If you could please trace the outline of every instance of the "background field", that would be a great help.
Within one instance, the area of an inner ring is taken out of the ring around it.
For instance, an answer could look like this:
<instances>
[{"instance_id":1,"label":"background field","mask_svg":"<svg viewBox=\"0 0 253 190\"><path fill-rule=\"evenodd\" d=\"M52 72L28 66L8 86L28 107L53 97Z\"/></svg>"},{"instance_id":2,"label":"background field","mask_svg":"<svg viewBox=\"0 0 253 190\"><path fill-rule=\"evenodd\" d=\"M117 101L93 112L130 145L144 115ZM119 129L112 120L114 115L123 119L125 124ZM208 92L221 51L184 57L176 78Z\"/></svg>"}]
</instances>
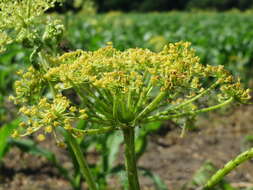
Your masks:
<instances>
[{"instance_id":1,"label":"background field","mask_svg":"<svg viewBox=\"0 0 253 190\"><path fill-rule=\"evenodd\" d=\"M252 88L253 84L253 12L249 11L245 12L232 11L220 13L199 11L190 13L176 12L131 13L127 14L117 11L95 15L79 14L53 15L63 20L66 27L66 31L60 47L63 52L78 49L95 50L106 45L110 40L115 47L122 50L137 47L148 48L154 51L160 51L167 43L181 41L190 41L192 45L203 64L223 65L236 76L240 77L246 87ZM235 111L231 110L219 113L215 113L208 117L204 115L197 124L197 128L184 138L179 138L180 129L172 123L165 123L152 135L148 137L151 141L145 154L140 160L140 165L147 167L159 174L171 190L179 190L186 182L190 181L194 172L208 159L219 167L242 150L252 142L252 117L253 111L252 106L242 106ZM70 189L67 184L45 159L30 155L14 148L7 155L4 159L0 175L0 189L6 186L11 190L19 190ZM22 47L14 44L10 46L6 52L0 56L0 126L8 125L17 115L15 107L9 102L7 97L12 93L13 82L16 78L15 71L27 65L28 58ZM236 187L250 190L253 186L253 169L252 164L248 163L229 176L229 180L234 182ZM70 163L64 156L65 152L54 147L56 153L66 166ZM144 180L143 186L147 189L154 188L149 180ZM96 154L93 150L88 153L91 161L96 160ZM50 141L42 145L49 148L54 143Z\"/></svg>"}]
</instances>

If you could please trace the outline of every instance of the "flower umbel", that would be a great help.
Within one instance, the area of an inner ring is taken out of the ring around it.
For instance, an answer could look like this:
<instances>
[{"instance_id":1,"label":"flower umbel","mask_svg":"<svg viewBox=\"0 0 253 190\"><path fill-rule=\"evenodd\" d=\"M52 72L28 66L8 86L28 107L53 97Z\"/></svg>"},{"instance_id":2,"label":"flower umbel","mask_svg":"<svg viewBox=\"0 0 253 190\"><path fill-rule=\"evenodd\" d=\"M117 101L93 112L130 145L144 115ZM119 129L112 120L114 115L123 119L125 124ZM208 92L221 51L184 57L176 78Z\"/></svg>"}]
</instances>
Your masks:
<instances>
[{"instance_id":1,"label":"flower umbel","mask_svg":"<svg viewBox=\"0 0 253 190\"><path fill-rule=\"evenodd\" d=\"M249 94L249 90L245 90L240 86L240 82L236 80L221 66L205 66L199 63L199 59L195 54L194 50L190 48L190 43L184 42L166 45L161 52L156 53L149 50L136 48L123 51L118 51L110 45L93 52L79 51L67 53L59 57L50 59L51 63L47 72L41 72L41 79L48 82L40 84L36 87L42 89L50 87L38 87L51 84L58 95L49 103L42 93L37 102L37 106L30 106L28 116L34 118L32 112L36 113L36 119L28 120L33 123L29 134L42 126L54 126L53 122L58 122L60 126L77 132L77 129L71 127L71 121L79 118L86 119L90 122L95 122L108 127L103 127L96 129L78 130L78 134L93 134L97 132L106 132L112 130L133 126L139 126L143 123L162 120L181 118L192 120L197 114L217 109L235 101L244 102L250 98ZM78 95L81 102L77 107L71 107L73 99L66 97L62 95L67 89ZM31 85L27 85L27 90L31 90ZM77 118L76 109L81 114ZM205 107L200 103L205 101ZM50 127L45 131L51 131ZM70 120L67 124L63 122ZM210 101L206 101L207 96ZM33 126L34 124L40 127Z\"/></svg>"},{"instance_id":2,"label":"flower umbel","mask_svg":"<svg viewBox=\"0 0 253 190\"><path fill-rule=\"evenodd\" d=\"M79 110L75 106L71 105L71 102L64 96L57 94L53 100L44 97L40 99L37 105L29 106L24 106L20 108L19 112L23 114L26 118L26 122L20 122L20 127L26 130L19 130L20 132L16 131L14 132L15 136L19 135L24 136L37 132L50 133L55 132L55 128L62 127L70 132L72 129L72 122L80 118L85 119L87 115L84 109ZM42 139L43 135L39 133L38 139Z\"/></svg>"}]
</instances>

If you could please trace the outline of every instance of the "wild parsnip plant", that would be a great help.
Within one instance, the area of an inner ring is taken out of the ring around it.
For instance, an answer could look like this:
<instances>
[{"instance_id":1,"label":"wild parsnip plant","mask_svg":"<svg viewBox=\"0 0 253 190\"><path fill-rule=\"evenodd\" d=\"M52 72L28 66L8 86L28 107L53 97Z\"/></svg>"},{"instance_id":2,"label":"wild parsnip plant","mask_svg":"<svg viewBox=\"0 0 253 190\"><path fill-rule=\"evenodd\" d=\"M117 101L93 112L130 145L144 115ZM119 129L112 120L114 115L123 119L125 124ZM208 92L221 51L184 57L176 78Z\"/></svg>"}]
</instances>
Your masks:
<instances>
[{"instance_id":1,"label":"wild parsnip plant","mask_svg":"<svg viewBox=\"0 0 253 190\"><path fill-rule=\"evenodd\" d=\"M58 56L57 46L63 33L64 27L59 21L48 19L44 20L41 17L45 11L54 6L57 0L0 0L0 45L2 52L9 43L19 42L25 47L33 50L30 57L32 65L26 70L19 70L20 79L14 83L16 95L10 98L21 107L18 112L23 115L23 119L18 130L13 133L13 137L21 137L36 134L39 141L45 140L48 134L52 134L58 144L64 146L64 142L70 145L78 163L82 174L91 190L97 190L98 186L91 173L77 140L89 135L108 133L119 130L124 136L126 168L130 190L140 190L136 163L135 146L135 129L148 123L166 120L172 120L183 122L183 131L189 126L198 114L218 109L235 102L244 103L250 98L249 91L242 88L239 80L234 79L222 66L201 65L199 59L195 54L194 50L190 48L190 43L182 42L166 45L162 51L156 53L146 49L137 48L120 51L114 48L110 43L105 47L92 52L79 50ZM88 124L86 129L76 128L76 122L84 119Z\"/></svg>"},{"instance_id":2,"label":"wild parsnip plant","mask_svg":"<svg viewBox=\"0 0 253 190\"><path fill-rule=\"evenodd\" d=\"M110 44L106 47L93 52L78 50L74 52L66 53L58 57L48 57L47 62L42 62L41 69L30 68L26 71L19 71L21 79L15 83L16 96L12 98L16 103L22 105L19 111L27 118L20 124L20 128L13 133L15 137L24 136L36 133L39 140L45 140L45 135L51 133L59 140L59 129L64 129L70 137L69 139L83 174L91 189L97 189L96 183L90 173L87 164L82 155L77 143L73 139L95 134L109 133L115 130L121 130L124 137L126 166L130 190L140 190L137 171L135 153L135 127L141 127L146 123L171 119L185 121L184 129L194 119L196 115L223 107L234 102L245 102L250 98L249 91L242 88L240 82L232 77L222 66L205 66L199 63L199 59L195 54L194 50L189 47L191 43L183 42L166 45L161 52L156 53L149 50L136 48L119 51ZM81 130L75 127L75 122L79 120L85 120L91 124L89 128ZM79 99L64 95L68 90L77 95ZM93 128L92 123L97 123L104 127Z\"/></svg>"}]
</instances>

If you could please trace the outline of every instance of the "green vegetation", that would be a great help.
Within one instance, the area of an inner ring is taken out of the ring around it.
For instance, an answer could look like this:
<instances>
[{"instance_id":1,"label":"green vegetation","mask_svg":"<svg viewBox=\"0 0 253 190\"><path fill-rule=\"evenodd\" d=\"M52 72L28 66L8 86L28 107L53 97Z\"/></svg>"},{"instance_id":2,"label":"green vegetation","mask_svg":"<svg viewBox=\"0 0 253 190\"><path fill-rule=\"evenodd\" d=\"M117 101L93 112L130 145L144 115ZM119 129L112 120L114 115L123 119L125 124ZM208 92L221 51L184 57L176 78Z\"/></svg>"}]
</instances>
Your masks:
<instances>
[{"instance_id":1,"label":"green vegetation","mask_svg":"<svg viewBox=\"0 0 253 190\"><path fill-rule=\"evenodd\" d=\"M253 55L251 13L240 13L234 12L218 14L214 13L176 13L123 14L119 12L113 12L103 15L51 15L47 17L43 12L54 6L54 2L39 0L31 4L31 0L17 1L13 0L0 2L1 67L0 74L1 79L0 88L1 92L0 105L1 122L0 135L0 158L3 158L11 147L17 147L24 152L44 157L56 167L63 177L67 179L75 190L80 190L82 182L86 182L91 190L102 190L108 188L108 178L117 175L122 181L122 189L140 190L138 175L149 176L153 181L157 190L166 190L167 188L159 177L145 168L138 167L137 162L146 150L148 134L158 130L162 121L170 120L182 124L183 131L192 127L197 115L224 107L233 103L247 103L250 98L249 90L245 90L237 76L241 77L246 87L250 86ZM218 183L217 188L222 187L222 178L240 164L252 158L252 148L230 162L215 174L215 168L204 180L197 184L198 188L211 189ZM67 149L73 164L73 170L69 171L63 167L53 153L39 146L38 141L44 141L51 133L59 146ZM99 152L99 160L93 166L86 161L85 153L92 146ZM125 147L125 166L115 163L122 143ZM7 99L8 94L14 94L10 99L17 105L12 114L7 110L10 103ZM9 138L11 133L13 137L33 136L37 138L21 140ZM194 50L190 48L190 43L181 41L190 41ZM225 68L231 71L236 77L232 76ZM15 93L11 89L12 85L15 89ZM201 172L196 176L202 176Z\"/></svg>"}]
</instances>

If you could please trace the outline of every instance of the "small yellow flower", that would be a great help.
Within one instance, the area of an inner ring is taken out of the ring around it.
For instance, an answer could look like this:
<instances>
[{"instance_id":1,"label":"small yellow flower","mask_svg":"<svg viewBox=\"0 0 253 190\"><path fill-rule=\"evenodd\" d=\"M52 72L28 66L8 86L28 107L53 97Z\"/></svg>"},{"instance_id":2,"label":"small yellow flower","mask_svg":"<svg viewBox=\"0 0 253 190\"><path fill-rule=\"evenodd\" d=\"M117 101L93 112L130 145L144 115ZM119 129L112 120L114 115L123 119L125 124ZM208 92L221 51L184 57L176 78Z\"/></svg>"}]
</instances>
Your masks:
<instances>
[{"instance_id":1,"label":"small yellow flower","mask_svg":"<svg viewBox=\"0 0 253 190\"><path fill-rule=\"evenodd\" d=\"M64 129L68 130L72 130L74 128L69 124L68 124L64 126Z\"/></svg>"},{"instance_id":2,"label":"small yellow flower","mask_svg":"<svg viewBox=\"0 0 253 190\"><path fill-rule=\"evenodd\" d=\"M19 133L16 129L12 134L11 136L14 138L15 138L19 137Z\"/></svg>"},{"instance_id":3,"label":"small yellow flower","mask_svg":"<svg viewBox=\"0 0 253 190\"><path fill-rule=\"evenodd\" d=\"M24 70L19 70L15 73L18 75L22 75L24 72Z\"/></svg>"},{"instance_id":4,"label":"small yellow flower","mask_svg":"<svg viewBox=\"0 0 253 190\"><path fill-rule=\"evenodd\" d=\"M15 101L15 97L12 95L11 95L7 98L11 101Z\"/></svg>"},{"instance_id":5,"label":"small yellow flower","mask_svg":"<svg viewBox=\"0 0 253 190\"><path fill-rule=\"evenodd\" d=\"M28 127L27 129L27 133L30 134L31 134L35 131L34 130L32 127Z\"/></svg>"},{"instance_id":6,"label":"small yellow flower","mask_svg":"<svg viewBox=\"0 0 253 190\"><path fill-rule=\"evenodd\" d=\"M84 120L88 118L88 115L84 113L85 114L81 114L79 117L79 118Z\"/></svg>"},{"instance_id":7,"label":"small yellow flower","mask_svg":"<svg viewBox=\"0 0 253 190\"><path fill-rule=\"evenodd\" d=\"M40 141L44 141L45 139L45 135L41 134L40 133L37 137L37 140Z\"/></svg>"},{"instance_id":8,"label":"small yellow flower","mask_svg":"<svg viewBox=\"0 0 253 190\"><path fill-rule=\"evenodd\" d=\"M84 114L82 113L86 113L86 110L85 109L81 109L80 108L79 113Z\"/></svg>"},{"instance_id":9,"label":"small yellow flower","mask_svg":"<svg viewBox=\"0 0 253 190\"><path fill-rule=\"evenodd\" d=\"M71 112L76 112L77 108L75 106L71 106L70 109Z\"/></svg>"},{"instance_id":10,"label":"small yellow flower","mask_svg":"<svg viewBox=\"0 0 253 190\"><path fill-rule=\"evenodd\" d=\"M26 127L28 125L24 122L22 122L18 125L21 127Z\"/></svg>"},{"instance_id":11,"label":"small yellow flower","mask_svg":"<svg viewBox=\"0 0 253 190\"><path fill-rule=\"evenodd\" d=\"M57 121L54 121L53 124L54 127L56 127L60 125L61 124Z\"/></svg>"},{"instance_id":12,"label":"small yellow flower","mask_svg":"<svg viewBox=\"0 0 253 190\"><path fill-rule=\"evenodd\" d=\"M45 129L46 134L47 133L51 133L52 131L52 126L47 126Z\"/></svg>"},{"instance_id":13,"label":"small yellow flower","mask_svg":"<svg viewBox=\"0 0 253 190\"><path fill-rule=\"evenodd\" d=\"M108 46L112 46L114 44L110 41L106 43Z\"/></svg>"},{"instance_id":14,"label":"small yellow flower","mask_svg":"<svg viewBox=\"0 0 253 190\"><path fill-rule=\"evenodd\" d=\"M57 142L57 146L61 148L66 148L66 144L63 142Z\"/></svg>"}]
</instances>

